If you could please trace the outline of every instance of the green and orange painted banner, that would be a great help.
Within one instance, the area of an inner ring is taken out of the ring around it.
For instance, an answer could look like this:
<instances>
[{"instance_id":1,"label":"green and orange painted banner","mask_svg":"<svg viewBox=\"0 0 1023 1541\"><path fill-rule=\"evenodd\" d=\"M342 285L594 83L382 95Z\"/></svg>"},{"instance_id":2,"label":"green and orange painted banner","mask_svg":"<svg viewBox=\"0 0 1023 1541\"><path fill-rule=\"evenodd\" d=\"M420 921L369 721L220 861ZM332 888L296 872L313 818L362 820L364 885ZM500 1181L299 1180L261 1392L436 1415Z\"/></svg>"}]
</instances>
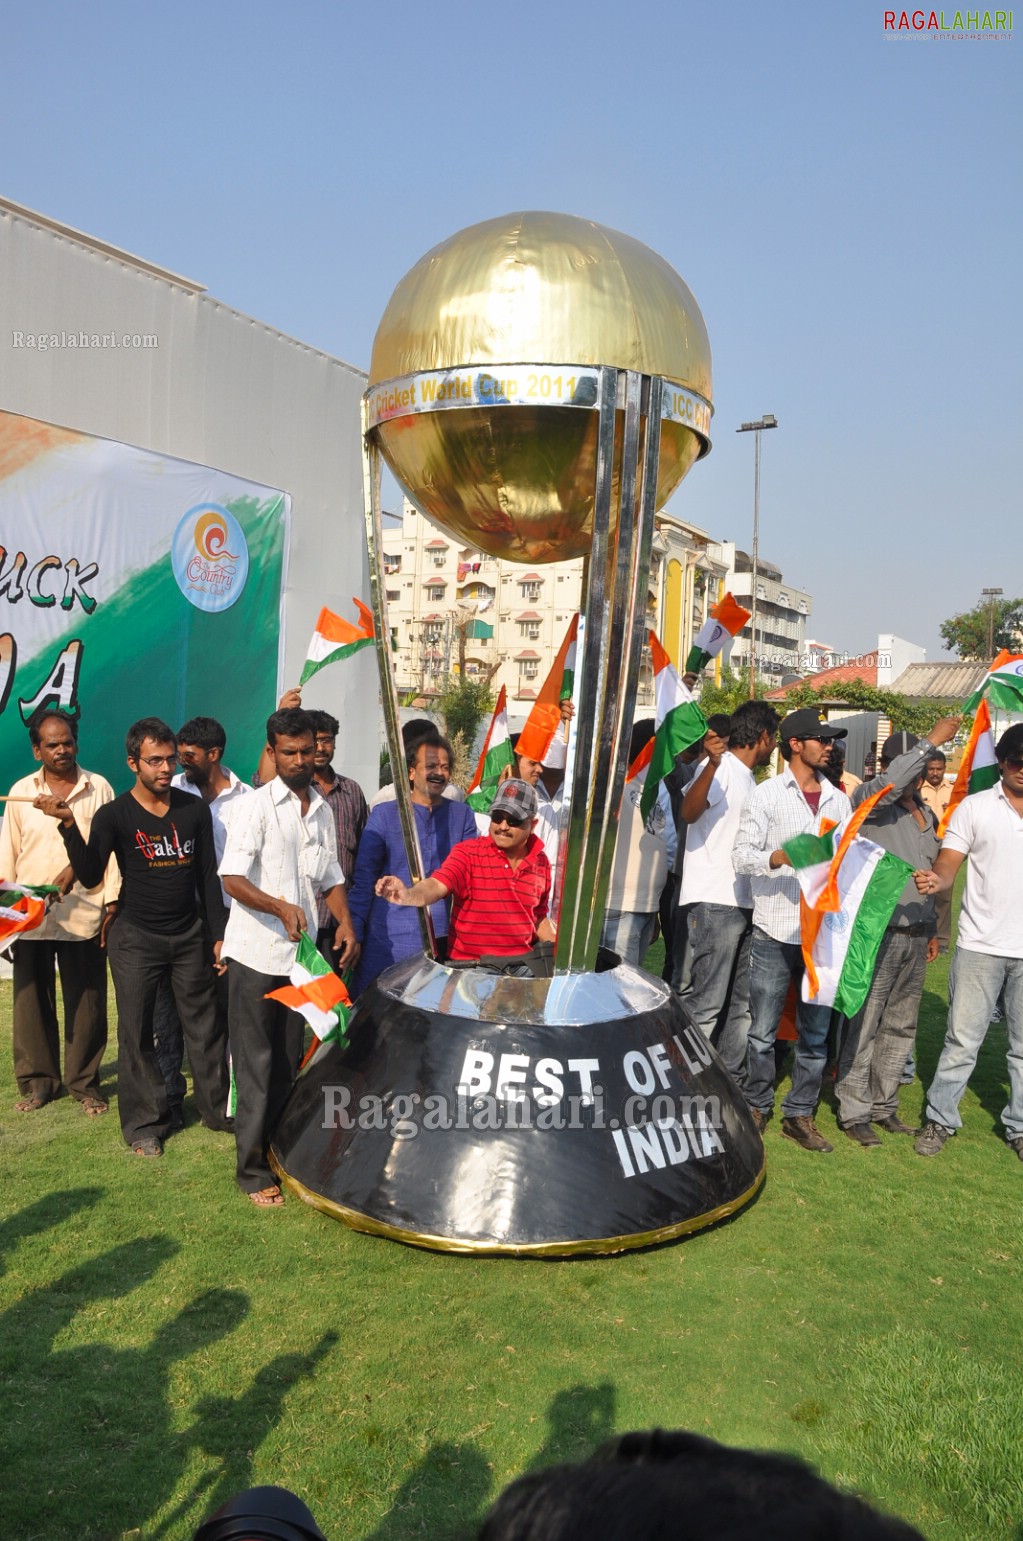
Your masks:
<instances>
[{"instance_id":1,"label":"green and orange painted banner","mask_svg":"<svg viewBox=\"0 0 1023 1541\"><path fill-rule=\"evenodd\" d=\"M6 784L27 771L31 758L25 723L37 705L56 706L78 719L81 763L106 775L119 791L131 783L124 752L124 729L139 716L160 716L176 730L189 716L210 715L223 722L228 736L227 762L242 776L255 767L263 741L265 719L275 706L283 644L283 596L290 514L288 494L192 463L0 411L0 778Z\"/></svg>"}]
</instances>

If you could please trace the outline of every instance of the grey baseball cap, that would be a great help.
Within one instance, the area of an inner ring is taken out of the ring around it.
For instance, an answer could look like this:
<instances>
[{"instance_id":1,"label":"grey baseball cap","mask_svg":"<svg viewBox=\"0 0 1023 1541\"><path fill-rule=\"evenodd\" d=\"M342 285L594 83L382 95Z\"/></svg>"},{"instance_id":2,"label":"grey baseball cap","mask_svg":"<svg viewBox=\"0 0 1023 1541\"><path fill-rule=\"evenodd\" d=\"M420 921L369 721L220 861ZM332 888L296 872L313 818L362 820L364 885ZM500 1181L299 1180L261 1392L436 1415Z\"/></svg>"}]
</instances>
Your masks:
<instances>
[{"instance_id":1,"label":"grey baseball cap","mask_svg":"<svg viewBox=\"0 0 1023 1541\"><path fill-rule=\"evenodd\" d=\"M536 790L531 784L519 779L509 779L501 784L490 809L491 818L502 812L519 816L524 822L531 822L538 814L538 800Z\"/></svg>"}]
</instances>

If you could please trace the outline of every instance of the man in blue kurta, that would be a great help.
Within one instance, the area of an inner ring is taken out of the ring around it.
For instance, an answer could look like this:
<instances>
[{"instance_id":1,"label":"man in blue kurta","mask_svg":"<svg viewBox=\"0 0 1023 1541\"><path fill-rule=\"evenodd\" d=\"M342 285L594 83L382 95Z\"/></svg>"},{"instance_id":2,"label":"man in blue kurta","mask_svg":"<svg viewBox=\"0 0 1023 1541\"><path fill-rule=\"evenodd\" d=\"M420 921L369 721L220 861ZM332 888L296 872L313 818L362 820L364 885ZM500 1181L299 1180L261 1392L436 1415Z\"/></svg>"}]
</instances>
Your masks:
<instances>
[{"instance_id":1,"label":"man in blue kurta","mask_svg":"<svg viewBox=\"0 0 1023 1541\"><path fill-rule=\"evenodd\" d=\"M418 912L392 905L374 895L377 878L392 873L410 885L411 877L402 838L397 802L390 801L373 806L359 845L354 872L348 895L352 921L363 951L352 983L353 997L366 988L385 968L423 950ZM441 865L454 845L478 835L472 808L444 797L450 778L451 746L437 733L418 741L406 757L412 804L426 875ZM443 900L431 906L430 913L440 952L443 957L449 926L448 902Z\"/></svg>"}]
</instances>

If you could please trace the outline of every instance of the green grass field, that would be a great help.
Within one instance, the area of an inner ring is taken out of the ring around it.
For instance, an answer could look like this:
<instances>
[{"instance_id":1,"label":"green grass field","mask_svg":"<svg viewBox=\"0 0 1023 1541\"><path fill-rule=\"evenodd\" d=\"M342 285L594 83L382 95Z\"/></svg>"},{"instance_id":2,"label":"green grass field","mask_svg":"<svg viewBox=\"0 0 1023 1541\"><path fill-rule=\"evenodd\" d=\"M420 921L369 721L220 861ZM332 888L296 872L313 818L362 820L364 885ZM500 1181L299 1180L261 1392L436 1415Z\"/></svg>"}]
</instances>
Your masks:
<instances>
[{"instance_id":1,"label":"green grass field","mask_svg":"<svg viewBox=\"0 0 1023 1541\"><path fill-rule=\"evenodd\" d=\"M730 1222L674 1245L617 1258L555 1262L469 1259L432 1254L356 1234L291 1198L282 1211L255 1211L234 1188L232 1141L194 1126L172 1140L162 1162L133 1159L121 1142L115 1116L89 1121L68 1098L30 1116L12 1113L9 982L0 987L0 1377L5 1415L0 1532L5 1541L179 1540L230 1494L252 1483L281 1483L300 1492L331 1539L442 1537L468 1532L499 1489L524 1469L582 1455L612 1432L654 1425L687 1426L728 1442L796 1451L829 1477L914 1522L930 1539L1016 1537L1023 1510L1023 1386L1017 1366L1023 1313L1020 1225L1023 1167L1001 1140L997 1116L1005 1100L1005 1029L993 1026L964 1106L964 1132L934 1161L917 1158L907 1137L885 1137L882 1150L863 1151L836 1132L832 1103L823 1103L818 1124L836 1143L832 1156L810 1156L768 1129L768 1180L756 1203ZM930 968L918 1052L925 1085L942 1041L947 959ZM920 1082L904 1091L902 1115L916 1122L922 1102Z\"/></svg>"}]
</instances>

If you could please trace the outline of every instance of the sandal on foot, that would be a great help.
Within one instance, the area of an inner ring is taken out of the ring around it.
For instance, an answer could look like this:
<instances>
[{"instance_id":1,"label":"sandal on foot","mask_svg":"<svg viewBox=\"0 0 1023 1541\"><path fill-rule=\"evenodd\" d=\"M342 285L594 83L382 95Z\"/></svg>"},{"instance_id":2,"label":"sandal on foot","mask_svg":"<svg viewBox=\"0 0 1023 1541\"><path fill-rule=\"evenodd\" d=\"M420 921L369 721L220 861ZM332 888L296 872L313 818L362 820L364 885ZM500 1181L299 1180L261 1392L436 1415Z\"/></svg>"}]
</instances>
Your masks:
<instances>
[{"instance_id":1,"label":"sandal on foot","mask_svg":"<svg viewBox=\"0 0 1023 1541\"><path fill-rule=\"evenodd\" d=\"M271 1185L266 1188L248 1193L249 1201L257 1207L278 1207L284 1204L284 1197L278 1185Z\"/></svg>"},{"instance_id":2,"label":"sandal on foot","mask_svg":"<svg viewBox=\"0 0 1023 1541\"><path fill-rule=\"evenodd\" d=\"M162 1141L155 1137L144 1137L133 1142L131 1148L133 1155L146 1158L153 1158L162 1157L163 1153Z\"/></svg>"},{"instance_id":3,"label":"sandal on foot","mask_svg":"<svg viewBox=\"0 0 1023 1541\"><path fill-rule=\"evenodd\" d=\"M80 1100L80 1105L86 1116L91 1118L108 1113L109 1109L108 1103L98 1097L85 1097Z\"/></svg>"},{"instance_id":4,"label":"sandal on foot","mask_svg":"<svg viewBox=\"0 0 1023 1541\"><path fill-rule=\"evenodd\" d=\"M16 1111L22 1112L26 1112L38 1110L42 1108L46 1105L46 1101L34 1094L32 1094L17 1101L14 1106Z\"/></svg>"}]
</instances>

